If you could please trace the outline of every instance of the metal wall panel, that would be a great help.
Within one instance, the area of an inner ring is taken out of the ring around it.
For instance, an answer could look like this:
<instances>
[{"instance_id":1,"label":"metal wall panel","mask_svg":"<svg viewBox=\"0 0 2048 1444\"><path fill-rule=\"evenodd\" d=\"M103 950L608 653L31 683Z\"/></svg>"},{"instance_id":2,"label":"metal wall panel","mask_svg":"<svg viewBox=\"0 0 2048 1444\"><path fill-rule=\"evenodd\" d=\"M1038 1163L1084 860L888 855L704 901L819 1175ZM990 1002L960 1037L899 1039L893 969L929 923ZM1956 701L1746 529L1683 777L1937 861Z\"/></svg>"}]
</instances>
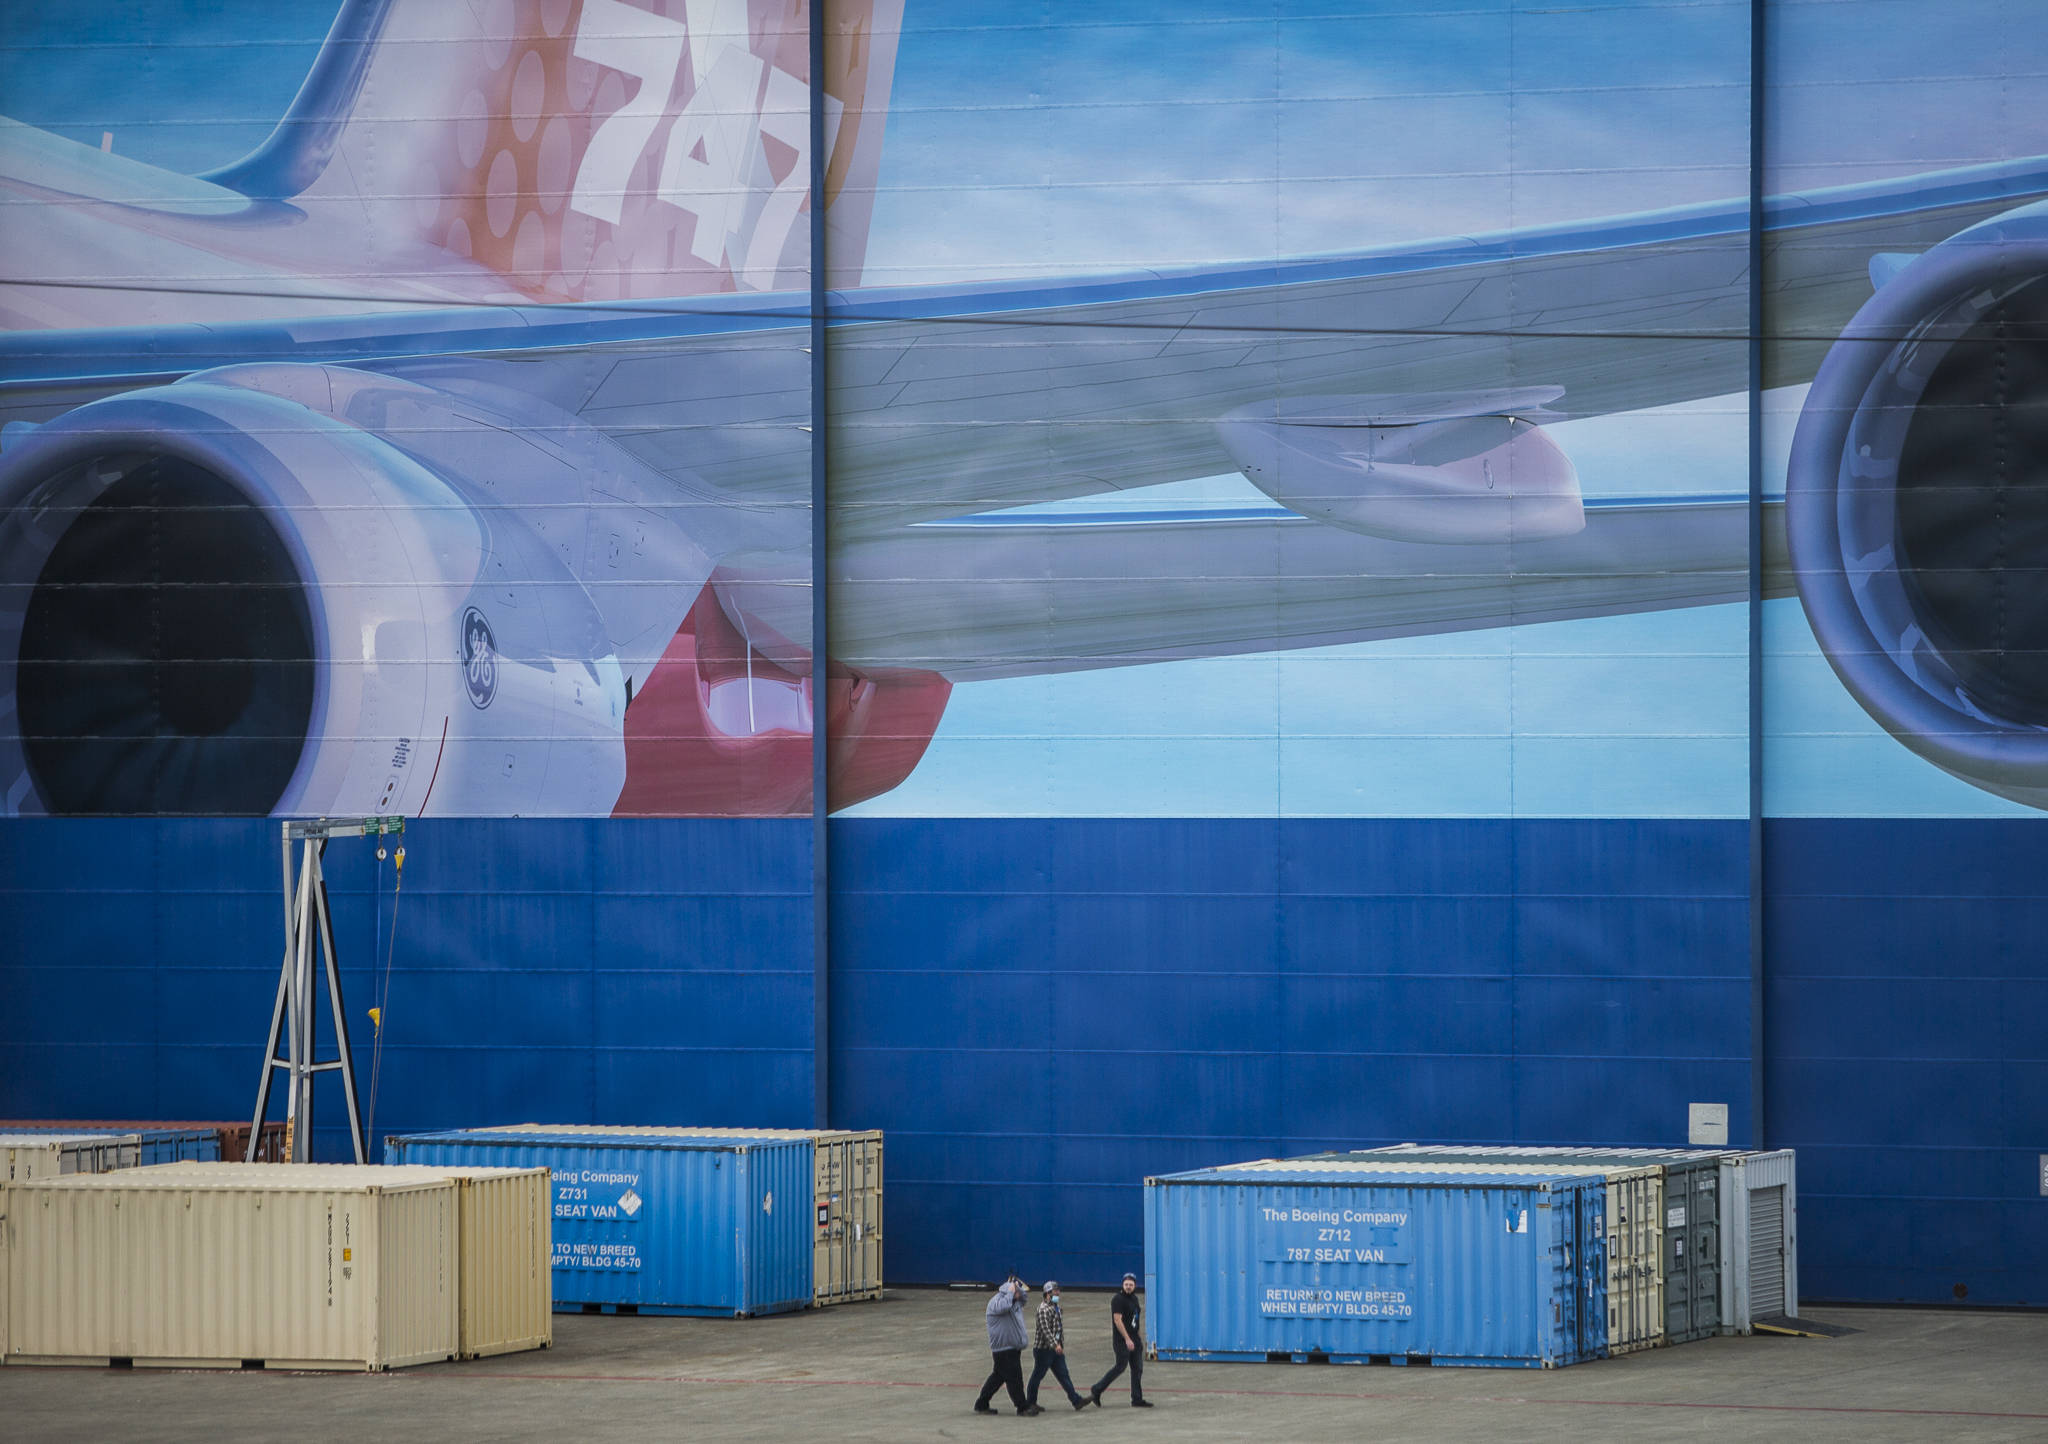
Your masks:
<instances>
[{"instance_id":1,"label":"metal wall panel","mask_svg":"<svg viewBox=\"0 0 2048 1444\"><path fill-rule=\"evenodd\" d=\"M1160 1358L1264 1360L1274 1356L1335 1361L1555 1367L1605 1355L1604 1184L1596 1177L1388 1174L1367 1168L1294 1171L1278 1165L1268 1169L1220 1168L1146 1180L1146 1281L1153 1344Z\"/></svg>"},{"instance_id":2,"label":"metal wall panel","mask_svg":"<svg viewBox=\"0 0 2048 1444\"><path fill-rule=\"evenodd\" d=\"M808 1140L624 1137L574 1129L553 1132L474 1130L389 1137L385 1157L393 1164L545 1167L553 1171L553 1302L558 1311L590 1310L732 1316L782 1312L807 1307L812 1297L812 1151Z\"/></svg>"},{"instance_id":3,"label":"metal wall panel","mask_svg":"<svg viewBox=\"0 0 2048 1444\"><path fill-rule=\"evenodd\" d=\"M318 1178L261 1167L203 1174L204 1165L171 1166L43 1179L8 1186L7 1359L238 1366L251 1359L282 1367L380 1369L455 1357L459 1326L456 1188L449 1180L393 1177L381 1169L331 1165Z\"/></svg>"}]
</instances>

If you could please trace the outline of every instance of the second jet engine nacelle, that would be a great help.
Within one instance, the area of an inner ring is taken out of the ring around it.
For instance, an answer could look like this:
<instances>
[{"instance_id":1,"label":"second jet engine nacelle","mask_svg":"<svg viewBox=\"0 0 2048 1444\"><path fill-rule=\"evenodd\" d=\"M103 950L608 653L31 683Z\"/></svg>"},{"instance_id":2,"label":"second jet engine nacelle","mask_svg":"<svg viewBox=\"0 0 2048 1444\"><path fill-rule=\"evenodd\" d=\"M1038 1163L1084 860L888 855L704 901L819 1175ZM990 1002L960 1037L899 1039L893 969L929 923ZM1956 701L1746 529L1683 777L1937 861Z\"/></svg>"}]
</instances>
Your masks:
<instances>
[{"instance_id":1,"label":"second jet engine nacelle","mask_svg":"<svg viewBox=\"0 0 2048 1444\"><path fill-rule=\"evenodd\" d=\"M1399 541L1458 544L1505 544L1573 535L1586 524L1578 478L1570 460L1528 415L1561 396L1561 388L1550 387L1463 395L1329 397L1261 402L1231 413L1217 425L1221 442L1248 480L1275 501L1304 516L1352 531Z\"/></svg>"},{"instance_id":2,"label":"second jet engine nacelle","mask_svg":"<svg viewBox=\"0 0 2048 1444\"><path fill-rule=\"evenodd\" d=\"M1963 231L1888 276L1827 354L1816 375L1795 432L1787 470L1786 536L1798 591L1819 645L1852 697L1899 741L1946 771L1994 794L2048 808L2048 486L2048 205L2036 203Z\"/></svg>"}]
</instances>

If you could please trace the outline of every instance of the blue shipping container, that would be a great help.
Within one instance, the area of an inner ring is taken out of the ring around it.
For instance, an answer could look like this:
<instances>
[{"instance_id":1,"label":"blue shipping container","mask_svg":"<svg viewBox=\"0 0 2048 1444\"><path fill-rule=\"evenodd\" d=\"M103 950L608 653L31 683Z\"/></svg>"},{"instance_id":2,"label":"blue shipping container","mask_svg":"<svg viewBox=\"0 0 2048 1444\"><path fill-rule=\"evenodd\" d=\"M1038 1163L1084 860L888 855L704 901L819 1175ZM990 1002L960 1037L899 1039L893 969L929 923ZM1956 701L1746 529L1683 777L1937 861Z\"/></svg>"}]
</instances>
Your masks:
<instances>
[{"instance_id":1,"label":"blue shipping container","mask_svg":"<svg viewBox=\"0 0 2048 1444\"><path fill-rule=\"evenodd\" d=\"M813 1244L810 1221L814 1154L809 1140L600 1135L567 1129L544 1132L460 1130L389 1137L385 1163L533 1167L551 1169L553 1197L553 1292L556 1312L598 1311L745 1317L801 1309L812 1300Z\"/></svg>"},{"instance_id":2,"label":"blue shipping container","mask_svg":"<svg viewBox=\"0 0 2048 1444\"><path fill-rule=\"evenodd\" d=\"M1154 1344L1160 1359L1232 1359L1557 1367L1607 1355L1605 1181L1596 1175L1556 1177L1385 1173L1361 1164L1267 1162L1148 1178L1145 1191L1146 1284Z\"/></svg>"},{"instance_id":3,"label":"blue shipping container","mask_svg":"<svg viewBox=\"0 0 2048 1444\"><path fill-rule=\"evenodd\" d=\"M219 1161L221 1156L219 1133L212 1129L161 1128L75 1126L56 1126L6 1127L6 1133L104 1137L133 1137L139 1140L139 1165L146 1166L163 1163L197 1161Z\"/></svg>"}]
</instances>

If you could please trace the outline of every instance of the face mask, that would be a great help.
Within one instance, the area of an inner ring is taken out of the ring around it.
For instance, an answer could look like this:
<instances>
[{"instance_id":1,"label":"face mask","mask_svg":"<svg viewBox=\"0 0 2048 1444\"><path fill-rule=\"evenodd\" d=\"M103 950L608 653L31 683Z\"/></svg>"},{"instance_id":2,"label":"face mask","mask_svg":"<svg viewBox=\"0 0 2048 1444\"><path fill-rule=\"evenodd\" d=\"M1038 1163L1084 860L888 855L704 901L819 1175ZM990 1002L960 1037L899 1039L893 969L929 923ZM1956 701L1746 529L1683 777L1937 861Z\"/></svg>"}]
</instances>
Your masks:
<instances>
[{"instance_id":1,"label":"face mask","mask_svg":"<svg viewBox=\"0 0 2048 1444\"><path fill-rule=\"evenodd\" d=\"M1060 1295L1055 1293L1048 1296L1049 1303L1058 1304L1060 1300Z\"/></svg>"}]
</instances>

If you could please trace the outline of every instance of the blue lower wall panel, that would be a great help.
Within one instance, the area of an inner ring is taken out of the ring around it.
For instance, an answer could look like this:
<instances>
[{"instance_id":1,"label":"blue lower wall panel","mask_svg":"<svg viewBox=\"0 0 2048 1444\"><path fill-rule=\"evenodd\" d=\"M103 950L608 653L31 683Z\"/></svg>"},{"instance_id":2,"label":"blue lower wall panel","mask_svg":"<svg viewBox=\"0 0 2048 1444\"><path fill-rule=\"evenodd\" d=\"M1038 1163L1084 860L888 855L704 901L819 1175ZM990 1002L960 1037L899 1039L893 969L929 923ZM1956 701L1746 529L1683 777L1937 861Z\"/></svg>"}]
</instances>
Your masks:
<instances>
[{"instance_id":1,"label":"blue lower wall panel","mask_svg":"<svg viewBox=\"0 0 2048 1444\"><path fill-rule=\"evenodd\" d=\"M422 821L411 825L392 951L393 872L366 840L335 841L326 857L357 1068L367 1107L374 1073L378 1133L514 1121L808 1124L812 1110L813 940L810 822L780 819L695 821L528 820ZM251 1108L279 965L282 935L278 824L259 820L30 820L0 822L0 1116L241 1117ZM347 1143L339 1098L322 1084L316 1155L342 1158ZM385 1000L384 1044L380 1060L366 1010Z\"/></svg>"},{"instance_id":2,"label":"blue lower wall panel","mask_svg":"<svg viewBox=\"0 0 2048 1444\"><path fill-rule=\"evenodd\" d=\"M888 1277L904 1283L999 1277L1006 1268L1078 1282L1111 1282L1142 1257L1141 1184L1145 1175L1324 1147L1405 1140L1684 1143L1688 1101L1727 1101L1737 1137L1751 1129L1747 840L1741 821L844 820L833 824L832 1094L835 1123L890 1131Z\"/></svg>"},{"instance_id":3,"label":"blue lower wall panel","mask_svg":"<svg viewBox=\"0 0 2048 1444\"><path fill-rule=\"evenodd\" d=\"M1773 1144L1800 1150L1800 1286L1806 1298L2048 1306L2048 1205L2039 1171L2048 1143L2048 828L2033 820L1801 820L1774 820L1766 828L1766 1113Z\"/></svg>"},{"instance_id":4,"label":"blue lower wall panel","mask_svg":"<svg viewBox=\"0 0 2048 1444\"><path fill-rule=\"evenodd\" d=\"M833 824L832 1121L890 1130L889 1277L907 1283L1024 1273L1108 1283L1140 1257L1142 1177L1232 1160L1398 1140L1682 1143L1687 1102L1728 1101L1736 1140L1752 1143L1746 830L1740 821L845 820ZM363 1017L380 992L393 903L367 844L336 843L328 858L364 1090L376 1062L378 1132L510 1121L808 1123L813 1092L810 824L795 821L498 821L417 823L411 834L381 1061ZM1799 821L1768 825L1764 1042L1768 1143L1800 1149L1802 1282L1808 1298L2048 1304L2048 1203L2037 1186L2048 1130L2048 836L2038 822ZM0 1116L238 1116L251 1101L280 942L276 825L265 821L0 822ZM338 1108L327 1104L318 1154L341 1156Z\"/></svg>"}]
</instances>

